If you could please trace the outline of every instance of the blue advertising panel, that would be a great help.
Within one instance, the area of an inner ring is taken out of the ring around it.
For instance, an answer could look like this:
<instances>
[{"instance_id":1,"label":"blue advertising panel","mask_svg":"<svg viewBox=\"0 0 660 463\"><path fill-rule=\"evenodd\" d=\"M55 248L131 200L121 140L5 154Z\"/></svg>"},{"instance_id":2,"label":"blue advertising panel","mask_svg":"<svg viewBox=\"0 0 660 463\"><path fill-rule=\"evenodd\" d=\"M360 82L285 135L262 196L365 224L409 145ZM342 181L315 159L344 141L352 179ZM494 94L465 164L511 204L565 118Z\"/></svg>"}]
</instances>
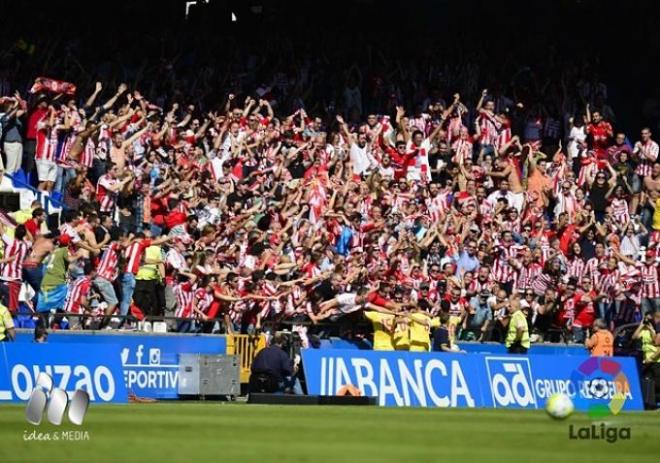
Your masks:
<instances>
[{"instance_id":1,"label":"blue advertising panel","mask_svg":"<svg viewBox=\"0 0 660 463\"><path fill-rule=\"evenodd\" d=\"M49 374L53 380L53 387L59 388L71 395L79 388L87 391L92 402L108 403L113 402L125 403L128 399L120 357L119 347L112 345L106 346L78 344L48 344L0 343L0 356L3 364L0 368L0 403L5 401L14 402L28 400L35 386L37 376L42 372Z\"/></svg>"},{"instance_id":2,"label":"blue advertising panel","mask_svg":"<svg viewBox=\"0 0 660 463\"><path fill-rule=\"evenodd\" d=\"M55 332L48 337L48 345L76 343L92 346L114 346L118 348L120 361L127 390L141 397L164 399L177 399L179 354L186 353L213 354L226 354L226 340L224 336L163 334L103 333L96 332L86 333L69 333ZM19 333L18 338L19 343L32 341L30 333Z\"/></svg>"},{"instance_id":3,"label":"blue advertising panel","mask_svg":"<svg viewBox=\"0 0 660 463\"><path fill-rule=\"evenodd\" d=\"M537 343L532 345L529 354L534 355L578 355L583 356L588 354L583 344L545 343ZM507 349L502 343L488 342L471 342L459 341L458 345L460 349L470 353L507 354ZM349 349L372 350L373 346L369 342L364 340L344 339L336 337L329 337L331 338L321 340L321 348L334 349Z\"/></svg>"},{"instance_id":4,"label":"blue advertising panel","mask_svg":"<svg viewBox=\"0 0 660 463\"><path fill-rule=\"evenodd\" d=\"M532 344L528 354L531 355L575 355L582 356L589 355L584 345L572 344L549 343L547 344ZM460 349L470 353L497 354L503 354L507 355L507 350L504 344L492 342L485 343L473 342L459 342L457 344Z\"/></svg>"},{"instance_id":5,"label":"blue advertising panel","mask_svg":"<svg viewBox=\"0 0 660 463\"><path fill-rule=\"evenodd\" d=\"M543 408L548 397L557 392L567 393L573 400L577 410L587 411L594 406L606 406L615 414L622 410L643 410L643 405L635 359L622 357L610 358L596 358L584 356L565 356L533 355L527 356L475 354L458 354L319 349L305 349L301 355L309 394L333 395L344 385L351 384L359 388L364 395L377 397L380 405L393 406L483 407L490 408Z\"/></svg>"}]
</instances>

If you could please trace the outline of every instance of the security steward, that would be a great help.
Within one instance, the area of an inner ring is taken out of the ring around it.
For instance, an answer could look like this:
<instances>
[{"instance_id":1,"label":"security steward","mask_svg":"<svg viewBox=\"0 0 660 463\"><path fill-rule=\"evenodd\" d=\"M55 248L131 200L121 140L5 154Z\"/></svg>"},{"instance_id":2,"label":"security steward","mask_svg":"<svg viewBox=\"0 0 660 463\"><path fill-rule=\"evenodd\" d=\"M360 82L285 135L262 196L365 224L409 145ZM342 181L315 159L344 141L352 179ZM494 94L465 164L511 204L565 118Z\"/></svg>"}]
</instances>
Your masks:
<instances>
[{"instance_id":1,"label":"security steward","mask_svg":"<svg viewBox=\"0 0 660 463\"><path fill-rule=\"evenodd\" d=\"M16 336L13 319L11 314L9 310L5 305L0 304L0 342L14 341Z\"/></svg>"}]
</instances>

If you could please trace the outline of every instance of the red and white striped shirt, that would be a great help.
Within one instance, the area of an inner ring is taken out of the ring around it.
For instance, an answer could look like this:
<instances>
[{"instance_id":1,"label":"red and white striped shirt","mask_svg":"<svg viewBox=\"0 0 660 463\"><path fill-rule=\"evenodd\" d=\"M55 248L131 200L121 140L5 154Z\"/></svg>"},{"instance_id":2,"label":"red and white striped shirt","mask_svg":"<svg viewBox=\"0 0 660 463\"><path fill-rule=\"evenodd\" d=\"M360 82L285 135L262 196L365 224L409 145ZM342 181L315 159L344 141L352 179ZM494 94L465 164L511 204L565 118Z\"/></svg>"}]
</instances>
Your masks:
<instances>
[{"instance_id":1,"label":"red and white striped shirt","mask_svg":"<svg viewBox=\"0 0 660 463\"><path fill-rule=\"evenodd\" d=\"M606 269L601 275L598 281L596 288L600 293L606 296L610 301L614 298L619 287L619 281L621 278L621 274L619 270L610 271Z\"/></svg>"},{"instance_id":2,"label":"red and white striped shirt","mask_svg":"<svg viewBox=\"0 0 660 463\"><path fill-rule=\"evenodd\" d=\"M150 239L142 239L141 241L135 242L130 245L126 248L124 252L124 256L126 260L126 267L125 272L128 273L137 274L146 248L152 245Z\"/></svg>"},{"instance_id":3,"label":"red and white striped shirt","mask_svg":"<svg viewBox=\"0 0 660 463\"><path fill-rule=\"evenodd\" d=\"M503 246L503 244L500 248L500 253L498 257L494 262L491 271L492 278L495 282L504 283L513 280L515 273L515 269L509 264L509 259L517 256L520 247L516 245Z\"/></svg>"},{"instance_id":4,"label":"red and white striped shirt","mask_svg":"<svg viewBox=\"0 0 660 463\"><path fill-rule=\"evenodd\" d=\"M468 292L473 293L478 293L484 290L491 291L494 283L490 277L484 282L483 282L477 278L473 279L468 287Z\"/></svg>"},{"instance_id":5,"label":"red and white striped shirt","mask_svg":"<svg viewBox=\"0 0 660 463\"><path fill-rule=\"evenodd\" d=\"M92 166L96 151L96 147L92 139L90 137L86 142L85 146L80 155L79 164L90 169Z\"/></svg>"},{"instance_id":6,"label":"red and white striped shirt","mask_svg":"<svg viewBox=\"0 0 660 463\"><path fill-rule=\"evenodd\" d=\"M75 138L75 134L71 133L64 137L63 141L58 147L55 154L55 160L58 165L66 167L70 167L70 164L68 158L71 150L73 146L73 142Z\"/></svg>"},{"instance_id":7,"label":"red and white striped shirt","mask_svg":"<svg viewBox=\"0 0 660 463\"><path fill-rule=\"evenodd\" d=\"M48 116L46 116L37 123L37 131L35 153L35 159L37 160L54 162L55 152L57 147L58 139L57 130L53 127L48 127L46 120Z\"/></svg>"},{"instance_id":8,"label":"red and white striped shirt","mask_svg":"<svg viewBox=\"0 0 660 463\"><path fill-rule=\"evenodd\" d=\"M600 287L598 282L601 278L601 266L605 260L605 256L599 258L600 257L593 257L587 261L585 270L584 274L591 276L592 285L596 288Z\"/></svg>"},{"instance_id":9,"label":"red and white striped shirt","mask_svg":"<svg viewBox=\"0 0 660 463\"><path fill-rule=\"evenodd\" d=\"M532 288L532 283L537 276L541 273L542 269L541 265L537 263L532 263L527 266L523 265L518 270L514 276L514 287L520 292Z\"/></svg>"},{"instance_id":10,"label":"red and white striped shirt","mask_svg":"<svg viewBox=\"0 0 660 463\"><path fill-rule=\"evenodd\" d=\"M83 313L83 307L81 303L82 299L88 297L91 286L91 281L88 276L84 276L75 280L69 287L65 303L63 308L64 312L76 313L78 314Z\"/></svg>"},{"instance_id":11,"label":"red and white striped shirt","mask_svg":"<svg viewBox=\"0 0 660 463\"><path fill-rule=\"evenodd\" d=\"M660 286L658 276L658 266L654 263L650 265L646 264L639 264L639 269L641 273L642 281L642 287L641 298L660 298Z\"/></svg>"},{"instance_id":12,"label":"red and white striped shirt","mask_svg":"<svg viewBox=\"0 0 660 463\"><path fill-rule=\"evenodd\" d=\"M118 179L112 178L107 174L103 174L98 180L96 192L96 198L100 205L100 212L112 212L115 206L117 194L109 189L120 183Z\"/></svg>"},{"instance_id":13,"label":"red and white striped shirt","mask_svg":"<svg viewBox=\"0 0 660 463\"><path fill-rule=\"evenodd\" d=\"M586 263L582 258L578 257L573 257L567 260L567 276L570 278L576 278L579 282L586 271Z\"/></svg>"},{"instance_id":14,"label":"red and white striped shirt","mask_svg":"<svg viewBox=\"0 0 660 463\"><path fill-rule=\"evenodd\" d=\"M612 212L618 224L627 224L630 220L628 203L625 198L614 198L611 203Z\"/></svg>"},{"instance_id":15,"label":"red and white striped shirt","mask_svg":"<svg viewBox=\"0 0 660 463\"><path fill-rule=\"evenodd\" d=\"M113 242L104 252L99 263L97 271L97 276L112 282L118 277L118 258L117 251L119 244Z\"/></svg>"},{"instance_id":16,"label":"red and white striped shirt","mask_svg":"<svg viewBox=\"0 0 660 463\"><path fill-rule=\"evenodd\" d=\"M271 310L276 314L281 312L281 305L278 299L273 301L258 301L261 308L260 315L262 318L266 318L270 314ZM265 296L274 296L278 293L278 289L273 282L268 281L262 285L260 293Z\"/></svg>"},{"instance_id":17,"label":"red and white striped shirt","mask_svg":"<svg viewBox=\"0 0 660 463\"><path fill-rule=\"evenodd\" d=\"M532 288L536 295L540 296L544 295L545 291L549 288L553 287L555 283L555 279L547 273L540 272L534 279L532 283Z\"/></svg>"},{"instance_id":18,"label":"red and white striped shirt","mask_svg":"<svg viewBox=\"0 0 660 463\"><path fill-rule=\"evenodd\" d=\"M654 140L649 140L645 143L639 142L635 145L634 153L639 157L639 163L635 171L636 174L642 176L648 176L652 174L652 169L653 163L657 160L659 152L659 146Z\"/></svg>"},{"instance_id":19,"label":"red and white striped shirt","mask_svg":"<svg viewBox=\"0 0 660 463\"><path fill-rule=\"evenodd\" d=\"M193 313L193 308L194 293L191 283L183 283L175 285L173 291L177 301L177 309L175 312L175 317L180 318L191 318Z\"/></svg>"},{"instance_id":20,"label":"red and white striped shirt","mask_svg":"<svg viewBox=\"0 0 660 463\"><path fill-rule=\"evenodd\" d=\"M25 259L31 246L29 243L22 240L13 239L3 236L5 247L4 258L15 257L12 261L2 265L1 280L22 280L22 274L23 262Z\"/></svg>"},{"instance_id":21,"label":"red and white striped shirt","mask_svg":"<svg viewBox=\"0 0 660 463\"><path fill-rule=\"evenodd\" d=\"M213 293L207 292L206 288L199 288L194 292L196 304L198 309L206 314L207 314L210 308L213 303L214 299Z\"/></svg>"},{"instance_id":22,"label":"red and white striped shirt","mask_svg":"<svg viewBox=\"0 0 660 463\"><path fill-rule=\"evenodd\" d=\"M446 213L448 209L447 198L448 198L447 194L440 193L433 198L426 199L426 204L429 215L431 219L432 223L439 223Z\"/></svg>"},{"instance_id":23,"label":"red and white striped shirt","mask_svg":"<svg viewBox=\"0 0 660 463\"><path fill-rule=\"evenodd\" d=\"M467 159L472 158L473 150L473 143L466 139L459 138L452 143L451 147L454 152L453 162L458 163L462 160L463 162Z\"/></svg>"},{"instance_id":24,"label":"red and white striped shirt","mask_svg":"<svg viewBox=\"0 0 660 463\"><path fill-rule=\"evenodd\" d=\"M509 125L505 125L499 132L495 141L495 146L498 152L504 146L511 141L512 137L512 133L511 129Z\"/></svg>"},{"instance_id":25,"label":"red and white striped shirt","mask_svg":"<svg viewBox=\"0 0 660 463\"><path fill-rule=\"evenodd\" d=\"M482 146L487 145L495 145L498 137L501 124L497 120L494 115L485 110L480 112L480 114L477 120L480 135L480 139L479 141Z\"/></svg>"}]
</instances>

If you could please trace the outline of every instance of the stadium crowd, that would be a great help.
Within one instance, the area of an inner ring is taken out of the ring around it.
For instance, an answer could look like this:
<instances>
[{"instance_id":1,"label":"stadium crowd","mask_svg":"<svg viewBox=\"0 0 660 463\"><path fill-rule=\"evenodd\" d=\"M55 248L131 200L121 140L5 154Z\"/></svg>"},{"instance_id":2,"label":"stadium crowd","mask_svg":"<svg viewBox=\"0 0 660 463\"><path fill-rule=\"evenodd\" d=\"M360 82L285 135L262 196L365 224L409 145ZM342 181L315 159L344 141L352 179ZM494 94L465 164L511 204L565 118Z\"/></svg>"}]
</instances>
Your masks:
<instances>
[{"instance_id":1,"label":"stadium crowd","mask_svg":"<svg viewBox=\"0 0 660 463\"><path fill-rule=\"evenodd\" d=\"M407 60L398 60L367 44L366 59L350 62L307 46L287 68L260 55L284 57L295 47L282 37L267 43L254 37L259 49L248 39L235 55L216 45L196 48L182 39L177 57L141 66L125 45L120 68L105 60L92 69L81 57L83 40L65 42L66 54L20 40L14 47L15 70L0 73L3 171L33 182L53 206L62 203L62 213L49 218L43 201L4 217L0 288L10 312L66 313L50 317L50 325L61 328L128 328L136 318L177 317L172 330L246 332L290 322L304 337L334 323L345 335L360 336L359 323L365 318L373 324L375 349L430 350L429 331L440 324L448 335L437 344L451 351L455 339L508 342L510 320L524 318L529 328L522 343L566 340L584 343L596 318L602 330L636 322L660 309L658 262L660 258L660 162L651 127L624 133L608 100L608 85L600 80L597 61L572 62L551 50L533 70L508 57L501 60L466 54L459 40L447 48L448 57L441 65L422 47L412 47ZM56 73L43 77L25 62L51 62ZM478 88L486 73L492 88Z\"/></svg>"},{"instance_id":2,"label":"stadium crowd","mask_svg":"<svg viewBox=\"0 0 660 463\"><path fill-rule=\"evenodd\" d=\"M202 114L193 105L162 108L121 84L108 101L98 101L102 83L79 105L74 83L38 78L32 87L34 103L30 107L19 93L3 97L3 148L6 173L16 174L24 157L34 158L39 191L63 198L59 227L49 231L47 216L40 203L14 214L15 224L5 224L1 282L8 308L15 313L21 301L39 313L58 311L82 316L69 318L72 327L109 326L112 314L176 315L179 331L212 331L218 317L227 331L260 329L266 321L310 319L314 324L363 310L392 348L420 341L415 326L427 340L431 317L446 313L452 339L502 340L512 311L525 310L534 339L583 341L596 317L613 326L640 320L642 315L659 310L658 251L660 232L660 165L657 145L647 127L632 144L604 118L603 87L594 88L583 109L568 117L565 135L558 120L530 115L524 103L497 96L485 88L477 102L468 103L455 93L448 101L432 100L419 113L397 106L393 115L368 114L359 123L348 124L341 115L326 121L301 109L289 114L275 114L266 89L240 100L230 93L223 108ZM546 153L541 149L555 144L559 149Z\"/></svg>"}]
</instances>

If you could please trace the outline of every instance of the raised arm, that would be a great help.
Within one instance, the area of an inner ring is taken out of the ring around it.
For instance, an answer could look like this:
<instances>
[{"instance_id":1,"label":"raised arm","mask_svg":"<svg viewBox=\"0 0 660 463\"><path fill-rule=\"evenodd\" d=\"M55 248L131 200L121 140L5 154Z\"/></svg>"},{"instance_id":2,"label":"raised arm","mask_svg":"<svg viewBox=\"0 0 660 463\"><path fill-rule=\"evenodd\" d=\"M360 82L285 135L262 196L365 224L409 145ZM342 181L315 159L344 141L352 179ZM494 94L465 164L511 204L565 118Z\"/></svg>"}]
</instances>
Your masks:
<instances>
[{"instance_id":1,"label":"raised arm","mask_svg":"<svg viewBox=\"0 0 660 463\"><path fill-rule=\"evenodd\" d=\"M591 116L590 105L588 102L586 105L586 115L587 123L590 124L591 124L592 120Z\"/></svg>"},{"instance_id":2,"label":"raised arm","mask_svg":"<svg viewBox=\"0 0 660 463\"><path fill-rule=\"evenodd\" d=\"M267 100L263 99L261 100L260 101L260 105L266 108L268 115L269 119L273 119L274 117L274 112L270 104Z\"/></svg>"},{"instance_id":3,"label":"raised arm","mask_svg":"<svg viewBox=\"0 0 660 463\"><path fill-rule=\"evenodd\" d=\"M92 107L97 97L101 91L102 89L102 83L100 82L96 82L94 91L86 101L84 105L84 108L88 108Z\"/></svg>"},{"instance_id":4,"label":"raised arm","mask_svg":"<svg viewBox=\"0 0 660 463\"><path fill-rule=\"evenodd\" d=\"M114 120L108 125L110 129L113 129L121 125L132 117L134 113L132 109L130 109L125 115L121 116L118 117Z\"/></svg>"},{"instance_id":5,"label":"raised arm","mask_svg":"<svg viewBox=\"0 0 660 463\"><path fill-rule=\"evenodd\" d=\"M183 128L187 126L191 120L192 118L192 114L195 108L194 105L188 105L186 114L181 122L177 124L178 129L179 128Z\"/></svg>"},{"instance_id":6,"label":"raised arm","mask_svg":"<svg viewBox=\"0 0 660 463\"><path fill-rule=\"evenodd\" d=\"M243 117L247 117L250 113L255 104L256 103L254 99L250 97L247 97L245 103L245 104L242 115Z\"/></svg>"},{"instance_id":7,"label":"raised arm","mask_svg":"<svg viewBox=\"0 0 660 463\"><path fill-rule=\"evenodd\" d=\"M147 124L146 126L136 132L123 142L123 147L129 146L142 136L150 127L150 124ZM143 120L142 118L142 120L138 122L138 124L142 122Z\"/></svg>"},{"instance_id":8,"label":"raised arm","mask_svg":"<svg viewBox=\"0 0 660 463\"><path fill-rule=\"evenodd\" d=\"M337 115L336 118L340 125L340 128L349 146L353 143L353 139L348 127L343 118L339 115Z\"/></svg>"},{"instance_id":9,"label":"raised arm","mask_svg":"<svg viewBox=\"0 0 660 463\"><path fill-rule=\"evenodd\" d=\"M116 93L103 105L103 109L107 110L113 107L119 97L127 90L127 84L123 83L119 85L119 86Z\"/></svg>"},{"instance_id":10,"label":"raised arm","mask_svg":"<svg viewBox=\"0 0 660 463\"><path fill-rule=\"evenodd\" d=\"M483 89L477 104L476 109L479 113L482 109L485 98L487 95L488 91L487 89Z\"/></svg>"},{"instance_id":11,"label":"raised arm","mask_svg":"<svg viewBox=\"0 0 660 463\"><path fill-rule=\"evenodd\" d=\"M232 101L234 100L235 96L235 95L230 93L227 98L224 109L225 114L229 115L230 113Z\"/></svg>"}]
</instances>

